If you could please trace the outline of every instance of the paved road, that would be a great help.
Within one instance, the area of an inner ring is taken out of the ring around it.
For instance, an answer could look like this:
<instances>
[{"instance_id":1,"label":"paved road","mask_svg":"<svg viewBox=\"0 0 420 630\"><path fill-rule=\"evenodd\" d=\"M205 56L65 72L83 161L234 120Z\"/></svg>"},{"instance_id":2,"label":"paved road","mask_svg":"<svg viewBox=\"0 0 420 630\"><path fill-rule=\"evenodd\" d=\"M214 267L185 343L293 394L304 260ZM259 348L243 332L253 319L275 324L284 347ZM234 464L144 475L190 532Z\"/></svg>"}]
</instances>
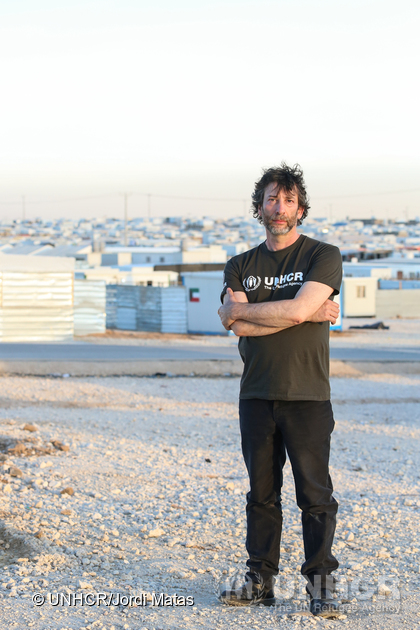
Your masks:
<instances>
[{"instance_id":1,"label":"paved road","mask_svg":"<svg viewBox=\"0 0 420 630\"><path fill-rule=\"evenodd\" d=\"M170 346L166 347L161 345L151 346L106 345L82 343L56 344L34 344L5 343L0 345L0 361L20 361L24 360L29 361L115 361L184 360L230 360L239 358L237 347L213 347L205 348L198 346Z\"/></svg>"},{"instance_id":2,"label":"paved road","mask_svg":"<svg viewBox=\"0 0 420 630\"><path fill-rule=\"evenodd\" d=\"M387 348L364 347L362 348L330 348L330 355L331 359L346 361L363 362L420 362L420 348L403 347Z\"/></svg>"},{"instance_id":3,"label":"paved road","mask_svg":"<svg viewBox=\"0 0 420 630\"><path fill-rule=\"evenodd\" d=\"M53 343L49 344L33 343L0 343L0 361L52 361L57 362L76 361L84 362L145 361L174 360L178 361L201 360L231 360L240 359L236 346L229 347L211 346L208 347L183 345L172 346L152 345L145 346L107 345L81 343L71 343L67 344ZM359 362L420 362L420 348L401 347L391 348L376 348L372 346L361 348L331 348L331 358L337 360Z\"/></svg>"}]
</instances>

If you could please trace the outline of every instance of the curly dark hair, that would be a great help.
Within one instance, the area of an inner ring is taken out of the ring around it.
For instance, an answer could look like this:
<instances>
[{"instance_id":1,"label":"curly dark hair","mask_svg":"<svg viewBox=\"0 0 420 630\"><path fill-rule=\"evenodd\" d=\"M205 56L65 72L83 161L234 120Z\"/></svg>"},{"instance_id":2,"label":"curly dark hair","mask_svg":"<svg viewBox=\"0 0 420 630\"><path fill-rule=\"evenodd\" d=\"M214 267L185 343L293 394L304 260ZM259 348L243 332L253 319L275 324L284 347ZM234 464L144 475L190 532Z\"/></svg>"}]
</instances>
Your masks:
<instances>
[{"instance_id":1,"label":"curly dark hair","mask_svg":"<svg viewBox=\"0 0 420 630\"><path fill-rule=\"evenodd\" d=\"M290 192L295 186L298 193L298 199L299 207L305 208L302 216L297 222L298 226L302 224L303 220L307 217L309 208L309 198L307 194L302 170L299 164L295 164L293 167L289 167L285 162L282 162L280 167L274 167L263 170L263 174L260 180L255 183L255 187L252 196L253 216L258 219L261 224L263 221L258 211L263 202L265 188L272 183L277 183L279 190L283 189Z\"/></svg>"}]
</instances>

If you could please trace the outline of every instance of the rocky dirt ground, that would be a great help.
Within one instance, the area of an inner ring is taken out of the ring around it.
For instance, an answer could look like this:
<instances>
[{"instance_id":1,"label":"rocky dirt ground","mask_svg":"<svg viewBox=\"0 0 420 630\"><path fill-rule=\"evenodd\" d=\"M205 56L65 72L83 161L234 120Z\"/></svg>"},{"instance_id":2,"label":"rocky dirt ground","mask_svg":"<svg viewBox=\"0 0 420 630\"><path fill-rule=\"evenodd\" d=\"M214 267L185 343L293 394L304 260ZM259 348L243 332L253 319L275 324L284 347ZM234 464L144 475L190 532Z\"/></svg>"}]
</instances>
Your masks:
<instances>
[{"instance_id":1,"label":"rocky dirt ground","mask_svg":"<svg viewBox=\"0 0 420 630\"><path fill-rule=\"evenodd\" d=\"M259 629L344 626L357 630L391 628L409 630L420 627L420 559L418 527L420 512L420 376L381 374L332 380L336 427L333 437L331 471L340 507L335 547L339 559L338 594L344 612L337 620L318 620L308 614L299 570L303 557L299 513L295 505L291 470L287 466L284 496L285 522L280 572L276 587L277 607L230 608L219 603L216 594L220 584L245 571L244 496L248 483L240 452L237 412L239 378L59 378L1 377L0 424L0 627L45 630L91 630Z\"/></svg>"}]
</instances>

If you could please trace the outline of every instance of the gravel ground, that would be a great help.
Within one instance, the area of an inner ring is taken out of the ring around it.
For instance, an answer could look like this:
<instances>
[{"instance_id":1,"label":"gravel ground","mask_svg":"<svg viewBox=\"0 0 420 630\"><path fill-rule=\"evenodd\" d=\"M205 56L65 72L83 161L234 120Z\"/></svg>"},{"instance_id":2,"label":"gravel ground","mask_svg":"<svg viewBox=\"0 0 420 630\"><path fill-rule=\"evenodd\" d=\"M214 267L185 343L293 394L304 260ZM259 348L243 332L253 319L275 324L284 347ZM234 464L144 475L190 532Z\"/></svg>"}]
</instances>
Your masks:
<instances>
[{"instance_id":1,"label":"gravel ground","mask_svg":"<svg viewBox=\"0 0 420 630\"><path fill-rule=\"evenodd\" d=\"M389 346L407 346L411 347L420 345L420 319L395 319L383 320L384 325L390 326L388 330L350 329L350 326L372 325L380 320L373 318L343 318L343 332L335 331L331 333L330 342L332 347L365 347L371 345L377 348L385 348ZM146 346L167 345L174 346L178 345L205 346L237 346L237 338L233 335L187 335L152 333L115 330L107 330L105 334L89 335L75 338L74 343L84 342L105 345L135 345Z\"/></svg>"},{"instance_id":2,"label":"gravel ground","mask_svg":"<svg viewBox=\"0 0 420 630\"><path fill-rule=\"evenodd\" d=\"M339 557L338 594L344 613L336 620L318 620L308 614L299 571L303 558L299 511L295 505L291 470L287 464L284 498L285 521L280 573L276 586L277 606L244 608L223 606L215 597L219 585L246 571L244 499L248 481L240 452L237 412L238 378L48 378L2 377L0 420L0 561L2 568L0 587L0 627L42 630L97 630L258 629L346 626L353 629L392 628L408 630L420 627L420 559L418 529L420 506L420 459L419 376L382 374L332 380L336 425L333 437L331 471L340 507L334 552ZM107 601L99 606L94 598L100 592ZM35 594L46 601L39 607L32 601Z\"/></svg>"}]
</instances>

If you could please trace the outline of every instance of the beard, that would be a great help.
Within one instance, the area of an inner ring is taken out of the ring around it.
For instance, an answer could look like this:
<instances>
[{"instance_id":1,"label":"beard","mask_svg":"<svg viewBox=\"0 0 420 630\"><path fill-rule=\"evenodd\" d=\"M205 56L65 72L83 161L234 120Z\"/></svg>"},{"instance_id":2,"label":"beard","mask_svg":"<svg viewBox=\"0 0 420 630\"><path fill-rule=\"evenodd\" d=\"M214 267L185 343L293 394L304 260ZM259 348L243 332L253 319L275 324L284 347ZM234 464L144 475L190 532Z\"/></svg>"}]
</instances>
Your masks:
<instances>
[{"instance_id":1,"label":"beard","mask_svg":"<svg viewBox=\"0 0 420 630\"><path fill-rule=\"evenodd\" d=\"M262 211L262 220L265 227L271 234L276 235L286 235L297 225L298 215L299 209L294 216L288 217L285 215L276 215L269 217ZM274 218L277 220L281 220L287 224L283 226L278 226L273 224L272 222Z\"/></svg>"}]
</instances>

